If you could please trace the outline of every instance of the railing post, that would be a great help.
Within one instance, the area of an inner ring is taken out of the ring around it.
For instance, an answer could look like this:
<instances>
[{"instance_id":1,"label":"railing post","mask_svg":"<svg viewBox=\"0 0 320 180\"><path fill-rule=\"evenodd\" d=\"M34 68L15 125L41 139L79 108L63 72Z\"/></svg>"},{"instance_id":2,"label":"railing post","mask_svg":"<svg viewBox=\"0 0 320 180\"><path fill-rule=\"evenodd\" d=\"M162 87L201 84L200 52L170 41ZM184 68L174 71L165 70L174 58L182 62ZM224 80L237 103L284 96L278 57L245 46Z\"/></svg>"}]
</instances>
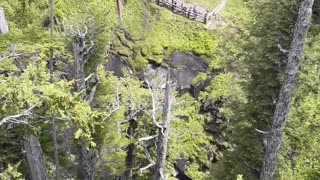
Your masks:
<instances>
[{"instance_id":1,"label":"railing post","mask_svg":"<svg viewBox=\"0 0 320 180\"><path fill-rule=\"evenodd\" d=\"M173 12L174 12L174 2L175 0L170 1L172 2L172 3L171 7Z\"/></svg>"},{"instance_id":2,"label":"railing post","mask_svg":"<svg viewBox=\"0 0 320 180\"><path fill-rule=\"evenodd\" d=\"M207 23L208 13L206 12L204 16L204 24L206 24Z\"/></svg>"}]
</instances>

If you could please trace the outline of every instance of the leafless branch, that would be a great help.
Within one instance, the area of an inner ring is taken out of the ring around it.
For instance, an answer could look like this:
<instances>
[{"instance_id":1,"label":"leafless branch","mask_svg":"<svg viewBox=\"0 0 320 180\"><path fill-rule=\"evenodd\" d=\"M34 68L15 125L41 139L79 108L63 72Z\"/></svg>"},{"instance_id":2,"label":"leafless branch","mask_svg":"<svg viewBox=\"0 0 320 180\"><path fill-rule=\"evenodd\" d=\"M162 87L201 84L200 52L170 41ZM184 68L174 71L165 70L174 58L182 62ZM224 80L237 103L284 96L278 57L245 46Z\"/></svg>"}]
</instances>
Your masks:
<instances>
[{"instance_id":1,"label":"leafless branch","mask_svg":"<svg viewBox=\"0 0 320 180\"><path fill-rule=\"evenodd\" d=\"M13 57L17 57L23 55L19 53L11 53L13 54L9 54L4 56L0 56L0 61L2 61Z\"/></svg>"},{"instance_id":2,"label":"leafless branch","mask_svg":"<svg viewBox=\"0 0 320 180\"><path fill-rule=\"evenodd\" d=\"M155 165L155 163L150 163L150 164L144 167L140 168L140 173L142 173L149 168Z\"/></svg>"},{"instance_id":3,"label":"leafless branch","mask_svg":"<svg viewBox=\"0 0 320 180\"><path fill-rule=\"evenodd\" d=\"M152 119L155 126L162 129L163 127L159 124L161 123L157 122L156 111L157 109L156 104L156 100L150 86L148 88L151 95L152 101Z\"/></svg>"},{"instance_id":4,"label":"leafless branch","mask_svg":"<svg viewBox=\"0 0 320 180\"><path fill-rule=\"evenodd\" d=\"M255 131L262 134L268 134L268 132L260 130L256 128L255 127Z\"/></svg>"},{"instance_id":5,"label":"leafless branch","mask_svg":"<svg viewBox=\"0 0 320 180\"><path fill-rule=\"evenodd\" d=\"M136 143L136 144L142 141L148 141L157 137L159 135L155 135L151 136L139 138L137 142Z\"/></svg>"},{"instance_id":6,"label":"leafless branch","mask_svg":"<svg viewBox=\"0 0 320 180\"><path fill-rule=\"evenodd\" d=\"M91 73L90 75L85 78L85 81L88 81L94 74L95 73Z\"/></svg>"},{"instance_id":7,"label":"leafless branch","mask_svg":"<svg viewBox=\"0 0 320 180\"><path fill-rule=\"evenodd\" d=\"M92 40L89 48L88 47L86 54L87 52L87 54L91 52L94 47L94 42Z\"/></svg>"},{"instance_id":8,"label":"leafless branch","mask_svg":"<svg viewBox=\"0 0 320 180\"><path fill-rule=\"evenodd\" d=\"M87 99L87 102L90 104L92 104L96 91L97 87L100 82L100 79L98 75L96 75L96 79L97 81L93 87L92 86L91 91Z\"/></svg>"},{"instance_id":9,"label":"leafless branch","mask_svg":"<svg viewBox=\"0 0 320 180\"><path fill-rule=\"evenodd\" d=\"M0 103L3 104L7 101L7 93L6 93L0 97L0 101L2 101Z\"/></svg>"},{"instance_id":10,"label":"leafless branch","mask_svg":"<svg viewBox=\"0 0 320 180\"><path fill-rule=\"evenodd\" d=\"M0 54L0 61L2 61L10 58L14 58L22 56L25 56L32 55L30 56L35 55L40 53L36 51L35 52L25 53L19 53L13 52L9 54L1 56Z\"/></svg>"},{"instance_id":11,"label":"leafless branch","mask_svg":"<svg viewBox=\"0 0 320 180\"><path fill-rule=\"evenodd\" d=\"M285 49L281 46L282 45L278 43L277 46L280 52L286 55L288 55L289 51Z\"/></svg>"},{"instance_id":12,"label":"leafless branch","mask_svg":"<svg viewBox=\"0 0 320 180\"><path fill-rule=\"evenodd\" d=\"M147 148L148 147L143 146L144 153L146 157L150 164L142 168L140 168L140 172L143 173L143 171L144 171L149 168L155 165L155 163L152 159L150 154Z\"/></svg>"},{"instance_id":13,"label":"leafless branch","mask_svg":"<svg viewBox=\"0 0 320 180\"><path fill-rule=\"evenodd\" d=\"M22 113L20 114L8 116L4 118L0 121L0 126L4 125L5 124L11 123L16 124L22 124L27 125L33 127L31 124L24 120L24 119L33 115L32 112L32 110L36 108L39 103L37 103Z\"/></svg>"}]
</instances>

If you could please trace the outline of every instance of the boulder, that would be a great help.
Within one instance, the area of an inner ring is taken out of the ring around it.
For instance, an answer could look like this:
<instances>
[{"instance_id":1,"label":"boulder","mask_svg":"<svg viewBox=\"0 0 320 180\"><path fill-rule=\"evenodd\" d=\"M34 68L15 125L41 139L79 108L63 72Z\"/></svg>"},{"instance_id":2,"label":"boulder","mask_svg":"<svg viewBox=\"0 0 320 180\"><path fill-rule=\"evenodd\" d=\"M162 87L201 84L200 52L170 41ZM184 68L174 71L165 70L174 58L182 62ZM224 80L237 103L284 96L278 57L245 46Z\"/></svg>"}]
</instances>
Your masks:
<instances>
[{"instance_id":1,"label":"boulder","mask_svg":"<svg viewBox=\"0 0 320 180\"><path fill-rule=\"evenodd\" d=\"M0 8L0 35L5 34L7 34L9 31L7 22L5 18L5 14L3 8Z\"/></svg>"},{"instance_id":2,"label":"boulder","mask_svg":"<svg viewBox=\"0 0 320 180\"><path fill-rule=\"evenodd\" d=\"M124 56L122 56L118 54L111 54L111 58L110 59L105 65L105 69L106 71L110 71L114 73L114 75L118 77L123 77L125 73L126 74L132 75L133 73L133 72L130 67L128 60L128 58Z\"/></svg>"},{"instance_id":3,"label":"boulder","mask_svg":"<svg viewBox=\"0 0 320 180\"><path fill-rule=\"evenodd\" d=\"M170 59L169 65L171 66L171 71L172 77L176 82L178 88L181 89L189 89L191 88L192 80L201 72L205 73L207 71L208 65L208 64L205 59L202 58L194 55L190 53L176 52L174 53L173 53Z\"/></svg>"},{"instance_id":4,"label":"boulder","mask_svg":"<svg viewBox=\"0 0 320 180\"><path fill-rule=\"evenodd\" d=\"M190 90L192 86L192 81L200 72L204 73L206 72L208 67L208 63L202 58L194 55L190 53L176 52L174 52L171 56L170 60L166 63L170 66L171 72L171 79L173 83L174 86L181 91ZM148 67L144 73L144 80L148 83L146 84L150 84L151 80L155 78L156 77L162 77L165 73L166 75L167 68L163 66L153 63L149 63Z\"/></svg>"},{"instance_id":5,"label":"boulder","mask_svg":"<svg viewBox=\"0 0 320 180\"><path fill-rule=\"evenodd\" d=\"M210 83L213 78L219 73L219 71L215 71L208 74L207 70L209 66L207 60L203 58L195 55L191 53L178 52L174 52L166 63L166 65L162 65L152 61L150 61L146 69L142 72L138 72L138 77L151 87L155 86L159 86L159 82L158 78L163 79L167 73L167 66L169 66L171 71L171 77L172 85L178 90L180 95L189 92L197 99L200 92L204 90ZM111 58L105 67L106 71L112 71L117 77L122 77L126 74L133 75L132 68L128 61L128 57L116 53L112 53ZM197 82L193 82L194 78L198 76L200 72L207 74L205 79ZM164 84L160 84L160 86L164 86Z\"/></svg>"}]
</instances>

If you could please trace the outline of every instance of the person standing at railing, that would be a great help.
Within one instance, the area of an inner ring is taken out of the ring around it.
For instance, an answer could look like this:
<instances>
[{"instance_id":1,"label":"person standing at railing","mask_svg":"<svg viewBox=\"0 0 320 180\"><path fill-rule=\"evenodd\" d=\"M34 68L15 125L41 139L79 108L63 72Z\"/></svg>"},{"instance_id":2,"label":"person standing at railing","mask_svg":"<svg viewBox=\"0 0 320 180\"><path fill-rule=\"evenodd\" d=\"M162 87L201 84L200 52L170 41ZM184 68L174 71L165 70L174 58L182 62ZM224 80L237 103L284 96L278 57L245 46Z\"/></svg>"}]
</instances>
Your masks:
<instances>
[{"instance_id":1,"label":"person standing at railing","mask_svg":"<svg viewBox=\"0 0 320 180\"><path fill-rule=\"evenodd\" d=\"M172 0L172 4L171 7L173 12L174 12L176 4L177 4L176 0Z\"/></svg>"},{"instance_id":2,"label":"person standing at railing","mask_svg":"<svg viewBox=\"0 0 320 180\"><path fill-rule=\"evenodd\" d=\"M208 10L206 10L204 16L204 24L206 24L208 20Z\"/></svg>"},{"instance_id":3,"label":"person standing at railing","mask_svg":"<svg viewBox=\"0 0 320 180\"><path fill-rule=\"evenodd\" d=\"M193 8L194 17L196 20L197 16L197 12L198 13L195 5Z\"/></svg>"},{"instance_id":4,"label":"person standing at railing","mask_svg":"<svg viewBox=\"0 0 320 180\"><path fill-rule=\"evenodd\" d=\"M191 10L192 12L192 7L189 7L187 17L190 18Z\"/></svg>"},{"instance_id":5,"label":"person standing at railing","mask_svg":"<svg viewBox=\"0 0 320 180\"><path fill-rule=\"evenodd\" d=\"M181 3L181 14L183 15L187 15L187 7L183 6L183 3Z\"/></svg>"}]
</instances>

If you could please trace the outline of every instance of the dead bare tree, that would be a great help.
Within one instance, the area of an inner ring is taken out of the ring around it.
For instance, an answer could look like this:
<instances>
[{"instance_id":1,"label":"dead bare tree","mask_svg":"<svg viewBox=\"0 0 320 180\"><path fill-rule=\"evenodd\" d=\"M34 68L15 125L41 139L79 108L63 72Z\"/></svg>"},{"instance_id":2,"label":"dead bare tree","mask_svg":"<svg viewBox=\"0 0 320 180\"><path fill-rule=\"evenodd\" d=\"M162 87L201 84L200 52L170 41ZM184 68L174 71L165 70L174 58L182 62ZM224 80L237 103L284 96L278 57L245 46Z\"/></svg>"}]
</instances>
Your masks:
<instances>
[{"instance_id":1,"label":"dead bare tree","mask_svg":"<svg viewBox=\"0 0 320 180\"><path fill-rule=\"evenodd\" d=\"M3 9L1 7L0 9L0 35L3 34L7 34L9 31L7 22L5 18L5 14Z\"/></svg>"},{"instance_id":2,"label":"dead bare tree","mask_svg":"<svg viewBox=\"0 0 320 180\"><path fill-rule=\"evenodd\" d=\"M165 86L165 93L163 106L162 119L162 128L160 128L158 133L157 152L157 160L155 166L156 164L154 175L154 180L165 180L165 166L167 153L169 136L170 118L171 105L170 98L170 69L168 69Z\"/></svg>"},{"instance_id":3,"label":"dead bare tree","mask_svg":"<svg viewBox=\"0 0 320 180\"><path fill-rule=\"evenodd\" d=\"M116 0L117 2L117 7L119 19L121 21L123 21L123 4L122 0Z\"/></svg>"},{"instance_id":4,"label":"dead bare tree","mask_svg":"<svg viewBox=\"0 0 320 180\"><path fill-rule=\"evenodd\" d=\"M292 41L288 57L288 59L285 71L285 80L282 85L280 91L279 96L273 118L272 127L270 132L268 132L267 144L264 159L263 167L261 171L260 180L272 180L275 172L277 162L277 158L281 145L283 133L285 128L286 122L290 108L290 104L292 93L295 83L296 75L299 69L300 62L302 55L305 39L309 28L312 12L312 8L314 0L303 0L301 3L298 14L298 17L296 22Z\"/></svg>"},{"instance_id":5,"label":"dead bare tree","mask_svg":"<svg viewBox=\"0 0 320 180\"><path fill-rule=\"evenodd\" d=\"M153 76L157 76L161 78L151 77L147 82L151 96L152 100L152 113L150 116L155 127L158 128L158 134L140 138L137 143L151 141L156 141L156 148L157 154L156 161L153 160L147 148L143 146L144 153L146 157L149 162L149 164L139 169L141 173L147 169L153 167L154 171L153 178L155 180L165 180L165 166L168 146L170 121L170 115L171 107L173 100L170 94L171 94L170 71L169 67L164 73L163 69L162 72L158 72ZM158 114L162 110L161 124L158 120L159 119ZM164 94L158 93L164 90Z\"/></svg>"},{"instance_id":6,"label":"dead bare tree","mask_svg":"<svg viewBox=\"0 0 320 180\"><path fill-rule=\"evenodd\" d=\"M75 30L70 26L70 32L74 40L72 47L73 47L74 63L74 68L76 83L76 92L82 92L82 100L86 101L90 104L93 99L98 81L95 85L90 93L86 94L86 81L90 79L92 75L86 77L85 70L85 66L88 61L92 55L94 48L94 44L92 40L88 45L87 40L88 27L84 26L84 30ZM98 159L98 154L97 149L91 147L87 147L83 139L80 138L80 172L83 180L93 180L95 172L95 166Z\"/></svg>"}]
</instances>

